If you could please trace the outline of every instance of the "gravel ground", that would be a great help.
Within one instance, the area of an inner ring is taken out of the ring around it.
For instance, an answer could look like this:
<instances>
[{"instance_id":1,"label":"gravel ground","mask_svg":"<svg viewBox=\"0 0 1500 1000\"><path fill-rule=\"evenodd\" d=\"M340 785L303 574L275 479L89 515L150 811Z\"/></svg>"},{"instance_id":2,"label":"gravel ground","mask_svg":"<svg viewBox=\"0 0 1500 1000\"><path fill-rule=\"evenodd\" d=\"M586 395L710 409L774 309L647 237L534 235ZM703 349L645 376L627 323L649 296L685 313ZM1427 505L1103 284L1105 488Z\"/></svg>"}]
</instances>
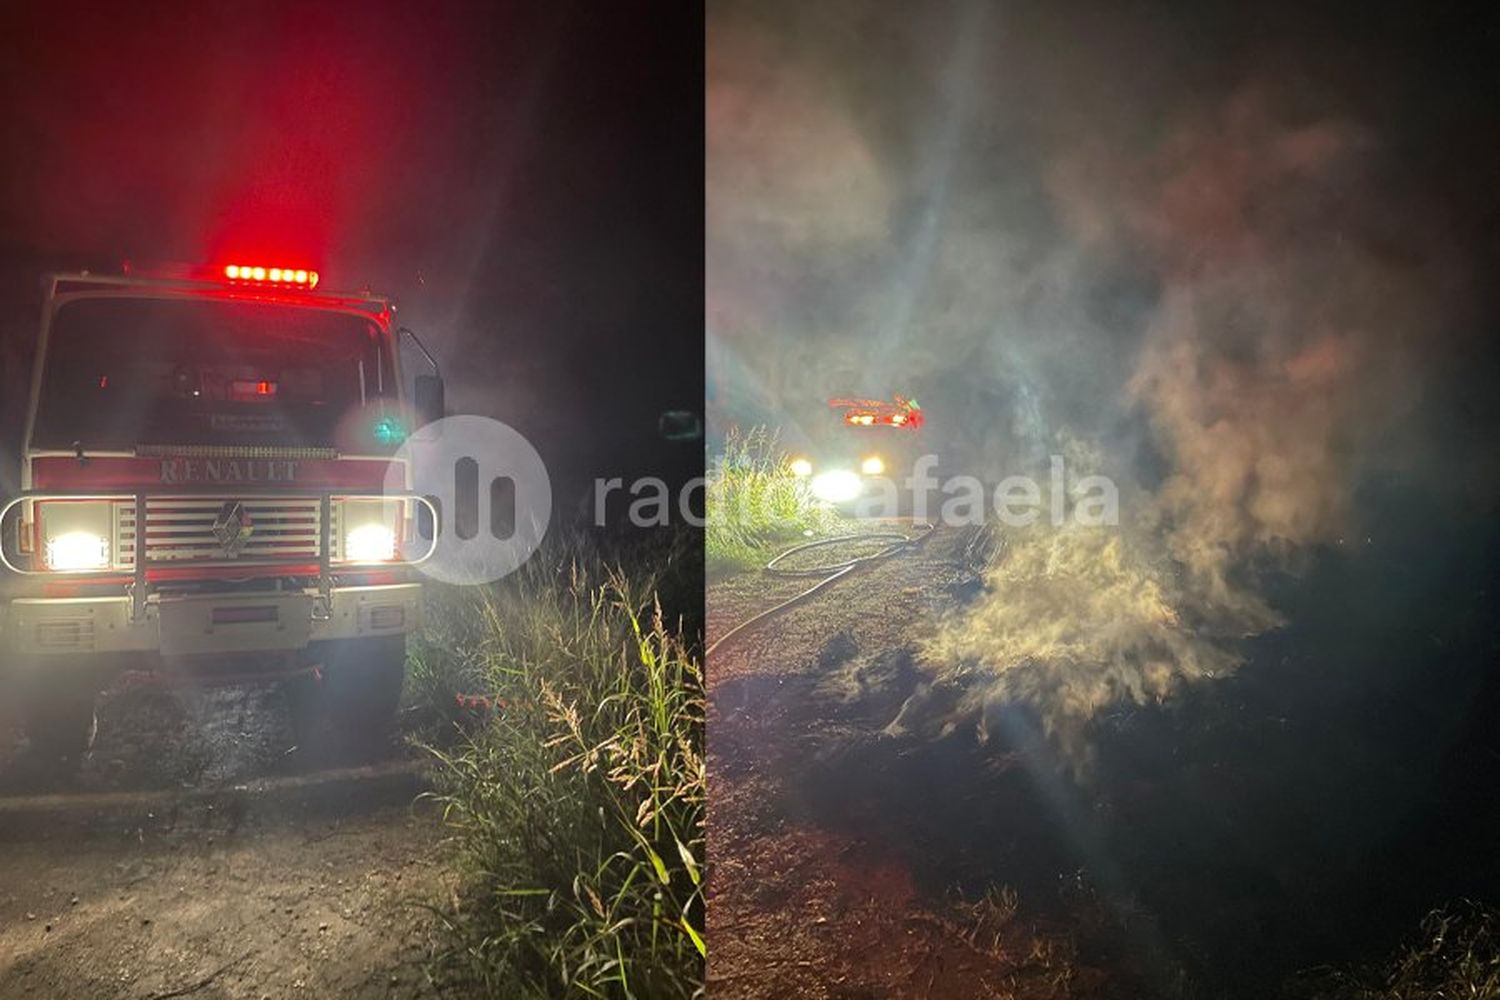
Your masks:
<instances>
[{"instance_id":1,"label":"gravel ground","mask_svg":"<svg viewBox=\"0 0 1500 1000\"><path fill-rule=\"evenodd\" d=\"M440 833L434 824L399 810L341 823L222 837L207 835L7 846L0 867L0 997L155 998L204 983L192 996L228 1000L294 997L421 997L437 995L426 983L421 967L432 931L426 904L448 902L453 886L441 863Z\"/></svg>"},{"instance_id":2,"label":"gravel ground","mask_svg":"<svg viewBox=\"0 0 1500 1000\"><path fill-rule=\"evenodd\" d=\"M456 906L452 876L444 866L442 830L435 820L355 794L347 811L278 801L261 815L123 829L104 814L49 839L13 828L0 851L0 997L91 998L147 998L422 997L439 995L422 972L436 924L429 907ZM0 793L77 803L215 794L255 779L319 774L330 764L398 762L407 751L399 738L313 760L294 743L284 691L276 684L256 683L199 689L166 688L125 679L96 700L96 733L89 754L73 765L37 759L0 699Z\"/></svg>"}]
</instances>

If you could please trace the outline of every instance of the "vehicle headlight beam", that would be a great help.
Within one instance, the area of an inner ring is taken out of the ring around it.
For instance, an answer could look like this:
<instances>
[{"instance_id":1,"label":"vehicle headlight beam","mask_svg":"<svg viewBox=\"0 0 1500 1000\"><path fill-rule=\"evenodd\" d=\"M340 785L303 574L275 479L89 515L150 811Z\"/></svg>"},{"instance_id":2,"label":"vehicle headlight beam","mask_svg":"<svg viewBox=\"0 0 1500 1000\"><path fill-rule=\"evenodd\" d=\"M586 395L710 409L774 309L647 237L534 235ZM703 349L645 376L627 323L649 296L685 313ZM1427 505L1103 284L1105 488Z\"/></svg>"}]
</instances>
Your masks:
<instances>
[{"instance_id":1,"label":"vehicle headlight beam","mask_svg":"<svg viewBox=\"0 0 1500 1000\"><path fill-rule=\"evenodd\" d=\"M848 470L834 470L819 474L811 479L811 491L816 498L827 503L844 503L858 498L863 493L863 484L858 474Z\"/></svg>"}]
</instances>

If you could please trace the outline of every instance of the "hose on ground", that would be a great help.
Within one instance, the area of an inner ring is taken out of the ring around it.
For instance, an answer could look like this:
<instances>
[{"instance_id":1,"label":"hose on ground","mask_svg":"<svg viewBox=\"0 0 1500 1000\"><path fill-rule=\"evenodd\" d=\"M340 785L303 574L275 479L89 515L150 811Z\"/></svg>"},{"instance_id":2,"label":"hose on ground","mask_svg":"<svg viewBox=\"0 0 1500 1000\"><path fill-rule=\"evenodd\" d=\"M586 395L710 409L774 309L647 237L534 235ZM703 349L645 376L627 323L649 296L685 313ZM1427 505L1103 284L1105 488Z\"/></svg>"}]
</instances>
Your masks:
<instances>
[{"instance_id":1,"label":"hose on ground","mask_svg":"<svg viewBox=\"0 0 1500 1000\"><path fill-rule=\"evenodd\" d=\"M802 543L782 551L765 565L762 572L785 577L823 577L811 586L790 598L736 625L708 646L705 652L705 659L729 639L797 604L862 566L871 564L916 547L932 533L935 525L921 521L912 527L925 529L915 535L894 531L849 534ZM875 552L841 561L806 567L789 568L781 565L784 560L801 552L853 542L883 541L891 543Z\"/></svg>"}]
</instances>

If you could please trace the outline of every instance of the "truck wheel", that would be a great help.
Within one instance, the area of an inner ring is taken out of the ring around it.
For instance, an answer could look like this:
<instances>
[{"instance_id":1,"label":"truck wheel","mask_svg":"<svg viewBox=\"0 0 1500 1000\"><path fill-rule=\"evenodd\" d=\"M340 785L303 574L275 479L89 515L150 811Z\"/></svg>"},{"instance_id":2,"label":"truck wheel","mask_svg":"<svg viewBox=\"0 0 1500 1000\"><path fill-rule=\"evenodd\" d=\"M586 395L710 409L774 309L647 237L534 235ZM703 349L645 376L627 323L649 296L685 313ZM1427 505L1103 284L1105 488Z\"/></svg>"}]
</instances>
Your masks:
<instances>
[{"instance_id":1,"label":"truck wheel","mask_svg":"<svg viewBox=\"0 0 1500 1000\"><path fill-rule=\"evenodd\" d=\"M303 760L320 761L342 758L352 751L358 755L384 746L393 728L404 681L405 652L404 636L316 642L306 650L304 663L318 666L318 675L309 674L286 681L285 689L293 732Z\"/></svg>"},{"instance_id":2,"label":"truck wheel","mask_svg":"<svg viewBox=\"0 0 1500 1000\"><path fill-rule=\"evenodd\" d=\"M50 760L65 759L75 762L80 760L92 741L95 721L94 708L98 692L91 687L83 688L73 684L61 684L56 686L34 687L26 700L25 731L33 752L37 757Z\"/></svg>"},{"instance_id":3,"label":"truck wheel","mask_svg":"<svg viewBox=\"0 0 1500 1000\"><path fill-rule=\"evenodd\" d=\"M402 691L405 672L406 649L404 636L395 636L330 642L323 658L323 702L334 724L348 734L374 737L387 735L394 725Z\"/></svg>"}]
</instances>

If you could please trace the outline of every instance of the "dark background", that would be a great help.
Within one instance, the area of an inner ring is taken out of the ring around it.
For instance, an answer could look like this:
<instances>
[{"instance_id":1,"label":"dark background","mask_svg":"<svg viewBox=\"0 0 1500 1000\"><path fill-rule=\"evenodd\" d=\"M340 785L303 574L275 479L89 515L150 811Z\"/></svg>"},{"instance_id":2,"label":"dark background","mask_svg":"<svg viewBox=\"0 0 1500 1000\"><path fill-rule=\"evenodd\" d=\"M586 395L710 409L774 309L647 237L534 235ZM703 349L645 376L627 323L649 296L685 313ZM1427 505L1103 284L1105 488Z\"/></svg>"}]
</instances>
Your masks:
<instances>
[{"instance_id":1,"label":"dark background","mask_svg":"<svg viewBox=\"0 0 1500 1000\"><path fill-rule=\"evenodd\" d=\"M596 476L660 475L679 483L702 470L701 442L667 442L657 430L663 410L702 411L702 14L693 5L603 4L8 5L0 18L0 365L6 455L14 453L41 299L40 276L50 269L117 269L122 261L221 262L228 258L303 260L321 271L324 289L369 288L397 298L401 321L419 331L443 363L451 410L498 417L528 436L548 464L559 506L575 506ZM16 462L0 464L0 486L12 486Z\"/></svg>"}]
</instances>

